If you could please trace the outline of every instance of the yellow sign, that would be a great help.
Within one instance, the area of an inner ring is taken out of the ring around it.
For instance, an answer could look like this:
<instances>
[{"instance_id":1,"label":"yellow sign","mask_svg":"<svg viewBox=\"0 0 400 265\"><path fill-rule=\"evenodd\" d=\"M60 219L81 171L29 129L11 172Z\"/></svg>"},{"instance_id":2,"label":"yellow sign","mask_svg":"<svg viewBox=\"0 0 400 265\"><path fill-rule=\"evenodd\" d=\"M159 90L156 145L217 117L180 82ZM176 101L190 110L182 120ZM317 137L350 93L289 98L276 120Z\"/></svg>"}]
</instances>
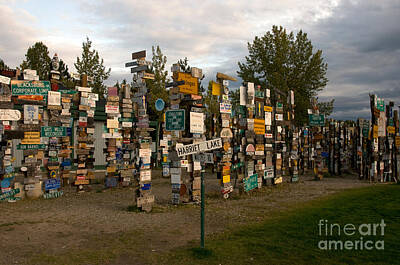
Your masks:
<instances>
[{"instance_id":1,"label":"yellow sign","mask_svg":"<svg viewBox=\"0 0 400 265\"><path fill-rule=\"evenodd\" d=\"M185 81L185 83L184 85L180 85L179 88L180 92L186 94L198 94L198 79L194 77L190 76L192 75L188 73L187 73L178 72L174 73L174 79L176 79L176 81Z\"/></svg>"},{"instance_id":2,"label":"yellow sign","mask_svg":"<svg viewBox=\"0 0 400 265\"><path fill-rule=\"evenodd\" d=\"M388 126L387 128L387 132L391 134L395 134L395 127L391 126Z\"/></svg>"},{"instance_id":3,"label":"yellow sign","mask_svg":"<svg viewBox=\"0 0 400 265\"><path fill-rule=\"evenodd\" d=\"M31 139L23 139L21 140L21 144L40 144L40 138L35 138Z\"/></svg>"},{"instance_id":4,"label":"yellow sign","mask_svg":"<svg viewBox=\"0 0 400 265\"><path fill-rule=\"evenodd\" d=\"M220 96L221 94L221 88L220 84L213 81L212 82L212 95Z\"/></svg>"},{"instance_id":5,"label":"yellow sign","mask_svg":"<svg viewBox=\"0 0 400 265\"><path fill-rule=\"evenodd\" d=\"M254 131L256 135L264 135L265 133L265 120L261 119L254 119Z\"/></svg>"},{"instance_id":6,"label":"yellow sign","mask_svg":"<svg viewBox=\"0 0 400 265\"><path fill-rule=\"evenodd\" d=\"M378 138L378 126L377 125L373 125L373 138Z\"/></svg>"},{"instance_id":7,"label":"yellow sign","mask_svg":"<svg viewBox=\"0 0 400 265\"><path fill-rule=\"evenodd\" d=\"M29 139L40 138L40 132L24 132L24 138Z\"/></svg>"},{"instance_id":8,"label":"yellow sign","mask_svg":"<svg viewBox=\"0 0 400 265\"><path fill-rule=\"evenodd\" d=\"M223 176L223 183L229 183L230 181L230 175L227 175Z\"/></svg>"},{"instance_id":9,"label":"yellow sign","mask_svg":"<svg viewBox=\"0 0 400 265\"><path fill-rule=\"evenodd\" d=\"M395 145L396 147L400 147L400 136L396 136L395 139Z\"/></svg>"},{"instance_id":10,"label":"yellow sign","mask_svg":"<svg viewBox=\"0 0 400 265\"><path fill-rule=\"evenodd\" d=\"M268 112L272 112L273 111L273 107L269 106L264 106L264 111Z\"/></svg>"}]
</instances>

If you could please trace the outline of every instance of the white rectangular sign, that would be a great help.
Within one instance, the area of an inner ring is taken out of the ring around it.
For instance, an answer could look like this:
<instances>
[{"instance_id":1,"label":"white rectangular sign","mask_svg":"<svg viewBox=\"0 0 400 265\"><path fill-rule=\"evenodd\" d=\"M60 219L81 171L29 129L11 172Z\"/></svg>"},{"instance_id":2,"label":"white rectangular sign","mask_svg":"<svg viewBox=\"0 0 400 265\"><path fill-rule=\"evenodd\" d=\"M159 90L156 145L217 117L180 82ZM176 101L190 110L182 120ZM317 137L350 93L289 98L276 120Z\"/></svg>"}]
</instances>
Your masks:
<instances>
[{"instance_id":1,"label":"white rectangular sign","mask_svg":"<svg viewBox=\"0 0 400 265\"><path fill-rule=\"evenodd\" d=\"M151 181L151 170L141 170L140 173L140 182Z\"/></svg>"},{"instance_id":2,"label":"white rectangular sign","mask_svg":"<svg viewBox=\"0 0 400 265\"><path fill-rule=\"evenodd\" d=\"M115 106L107 105L105 107L105 113L117 113L118 115L119 111L119 106Z\"/></svg>"},{"instance_id":3,"label":"white rectangular sign","mask_svg":"<svg viewBox=\"0 0 400 265\"><path fill-rule=\"evenodd\" d=\"M11 78L0 75L0 83L7 84L7 85L10 84Z\"/></svg>"},{"instance_id":4,"label":"white rectangular sign","mask_svg":"<svg viewBox=\"0 0 400 265\"><path fill-rule=\"evenodd\" d=\"M48 105L61 106L61 94L60 92L52 91L48 91Z\"/></svg>"},{"instance_id":5,"label":"white rectangular sign","mask_svg":"<svg viewBox=\"0 0 400 265\"><path fill-rule=\"evenodd\" d=\"M222 139L220 138L216 138L218 139L215 139L203 142L197 143L181 146L177 146L176 149L178 156L181 157L187 155L195 154L198 153L211 150L222 148Z\"/></svg>"},{"instance_id":6,"label":"white rectangular sign","mask_svg":"<svg viewBox=\"0 0 400 265\"><path fill-rule=\"evenodd\" d=\"M204 131L204 113L190 112L190 133L198 133L202 134Z\"/></svg>"},{"instance_id":7,"label":"white rectangular sign","mask_svg":"<svg viewBox=\"0 0 400 265\"><path fill-rule=\"evenodd\" d=\"M151 155L151 149L139 149L139 157L150 157Z\"/></svg>"}]
</instances>

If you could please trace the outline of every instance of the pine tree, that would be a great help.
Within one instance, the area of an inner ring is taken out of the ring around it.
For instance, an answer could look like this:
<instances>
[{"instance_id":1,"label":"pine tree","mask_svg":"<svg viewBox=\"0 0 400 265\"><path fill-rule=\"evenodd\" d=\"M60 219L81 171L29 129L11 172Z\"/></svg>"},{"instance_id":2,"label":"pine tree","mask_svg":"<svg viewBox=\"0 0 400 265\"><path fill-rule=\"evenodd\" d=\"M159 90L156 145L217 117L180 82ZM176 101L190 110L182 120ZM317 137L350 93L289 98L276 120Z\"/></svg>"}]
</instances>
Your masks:
<instances>
[{"instance_id":1,"label":"pine tree","mask_svg":"<svg viewBox=\"0 0 400 265\"><path fill-rule=\"evenodd\" d=\"M107 71L104 65L104 60L99 57L98 51L92 49L92 40L91 42L87 36L86 41L87 42L83 42L82 47L82 54L81 58L77 57L76 63L74 64L76 69L79 74L86 74L94 79L92 85L94 93L98 93L100 97L104 98L104 95L106 87L103 82L108 79L110 75L111 69L110 67Z\"/></svg>"},{"instance_id":2,"label":"pine tree","mask_svg":"<svg viewBox=\"0 0 400 265\"><path fill-rule=\"evenodd\" d=\"M308 121L307 109L310 108L310 99L316 96L326 85L328 81L326 77L327 65L324 61L321 50L317 50L313 53L313 46L307 36L303 31L299 31L295 37L293 32L287 33L283 27L273 26L272 31L268 31L263 37L255 37L253 43L248 43L248 47L249 55L245 57L245 61L238 63L240 69L237 74L246 82L252 82L264 88L271 89L272 94L274 89L278 89L286 94L291 88L295 93L295 117L297 125L302 125Z\"/></svg>"},{"instance_id":3,"label":"pine tree","mask_svg":"<svg viewBox=\"0 0 400 265\"><path fill-rule=\"evenodd\" d=\"M28 69L36 70L40 80L48 80L49 78L51 66L51 59L49 55L48 47L42 42L36 42L33 46L29 47L25 55L25 59L20 66L21 70Z\"/></svg>"}]
</instances>

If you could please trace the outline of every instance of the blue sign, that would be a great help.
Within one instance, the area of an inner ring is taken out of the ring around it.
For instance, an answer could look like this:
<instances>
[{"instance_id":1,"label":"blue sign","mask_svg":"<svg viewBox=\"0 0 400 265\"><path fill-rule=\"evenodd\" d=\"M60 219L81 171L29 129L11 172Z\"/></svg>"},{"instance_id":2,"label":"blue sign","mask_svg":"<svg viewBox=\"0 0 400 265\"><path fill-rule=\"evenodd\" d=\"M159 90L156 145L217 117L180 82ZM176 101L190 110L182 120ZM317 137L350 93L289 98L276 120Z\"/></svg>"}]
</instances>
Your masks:
<instances>
[{"instance_id":1,"label":"blue sign","mask_svg":"<svg viewBox=\"0 0 400 265\"><path fill-rule=\"evenodd\" d=\"M155 107L157 111L161 111L163 110L165 106L165 101L164 103L163 99L159 98L160 99L157 99L155 103Z\"/></svg>"},{"instance_id":2,"label":"blue sign","mask_svg":"<svg viewBox=\"0 0 400 265\"><path fill-rule=\"evenodd\" d=\"M151 183L146 183L145 185L144 183L142 187L141 185L141 189L144 190L150 190L151 187Z\"/></svg>"},{"instance_id":3,"label":"blue sign","mask_svg":"<svg viewBox=\"0 0 400 265\"><path fill-rule=\"evenodd\" d=\"M321 155L322 157L327 158L329 157L329 153L327 152L322 152Z\"/></svg>"},{"instance_id":4,"label":"blue sign","mask_svg":"<svg viewBox=\"0 0 400 265\"><path fill-rule=\"evenodd\" d=\"M105 186L109 188L116 187L117 185L117 178L111 177L107 177L105 182Z\"/></svg>"},{"instance_id":5,"label":"blue sign","mask_svg":"<svg viewBox=\"0 0 400 265\"><path fill-rule=\"evenodd\" d=\"M61 182L59 178L53 178L51 179L45 180L45 188L46 192L48 190L57 189L61 187Z\"/></svg>"},{"instance_id":6,"label":"blue sign","mask_svg":"<svg viewBox=\"0 0 400 265\"><path fill-rule=\"evenodd\" d=\"M69 160L64 160L61 164L61 166L67 167L65 166L71 166L71 160L67 159Z\"/></svg>"}]
</instances>

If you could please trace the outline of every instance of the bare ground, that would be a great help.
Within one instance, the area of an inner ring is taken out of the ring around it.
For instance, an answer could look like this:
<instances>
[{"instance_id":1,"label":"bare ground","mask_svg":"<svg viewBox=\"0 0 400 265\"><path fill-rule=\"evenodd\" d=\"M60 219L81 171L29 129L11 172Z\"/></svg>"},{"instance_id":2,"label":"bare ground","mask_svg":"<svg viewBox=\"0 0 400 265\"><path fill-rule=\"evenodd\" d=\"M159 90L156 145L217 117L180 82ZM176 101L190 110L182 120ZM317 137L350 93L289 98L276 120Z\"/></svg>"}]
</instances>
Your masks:
<instances>
[{"instance_id":1,"label":"bare ground","mask_svg":"<svg viewBox=\"0 0 400 265\"><path fill-rule=\"evenodd\" d=\"M152 213L130 212L127 207L133 204L133 190L129 188L121 188L100 192L100 188L80 194L67 190L65 196L55 199L24 200L14 203L0 202L0 264L145 264L155 262L154 258L160 253L182 246L199 239L200 231L200 206L192 204L176 206L170 205L171 191L169 179L155 178L153 182L153 192L156 197L156 204ZM321 181L313 181L311 177L301 176L299 183L286 183L276 186L270 186L242 195L236 194L228 200L222 199L218 192L218 183L214 175L208 174L206 178L206 236L248 223L273 218L276 212L284 212L288 209L308 201L347 189L372 185L358 180L356 176L349 175L342 177L326 178Z\"/></svg>"}]
</instances>

